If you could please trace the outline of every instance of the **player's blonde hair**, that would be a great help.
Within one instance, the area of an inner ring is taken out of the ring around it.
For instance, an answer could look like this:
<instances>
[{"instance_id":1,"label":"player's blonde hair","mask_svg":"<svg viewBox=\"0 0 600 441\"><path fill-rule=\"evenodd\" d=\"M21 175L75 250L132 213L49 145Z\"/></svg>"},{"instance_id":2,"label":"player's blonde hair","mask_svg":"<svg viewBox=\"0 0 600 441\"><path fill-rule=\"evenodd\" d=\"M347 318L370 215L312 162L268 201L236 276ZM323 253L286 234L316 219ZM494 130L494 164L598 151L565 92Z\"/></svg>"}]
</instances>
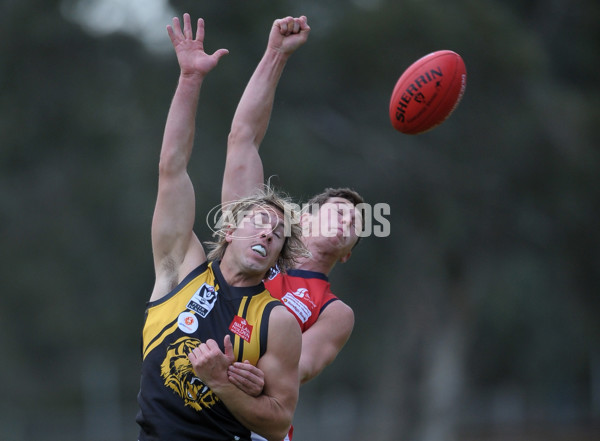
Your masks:
<instances>
[{"instance_id":1,"label":"player's blonde hair","mask_svg":"<svg viewBox=\"0 0 600 441\"><path fill-rule=\"evenodd\" d=\"M210 250L207 256L209 260L222 260L228 245L226 238L226 232L232 228L237 228L244 219L244 215L261 206L271 207L283 214L285 237L284 245L276 262L277 268L283 272L295 265L300 258L310 257L311 255L301 239L302 231L300 224L300 212L297 205L293 204L288 196L277 191L267 184L250 196L231 202L222 207L222 216L213 234L217 240L205 243Z\"/></svg>"}]
</instances>

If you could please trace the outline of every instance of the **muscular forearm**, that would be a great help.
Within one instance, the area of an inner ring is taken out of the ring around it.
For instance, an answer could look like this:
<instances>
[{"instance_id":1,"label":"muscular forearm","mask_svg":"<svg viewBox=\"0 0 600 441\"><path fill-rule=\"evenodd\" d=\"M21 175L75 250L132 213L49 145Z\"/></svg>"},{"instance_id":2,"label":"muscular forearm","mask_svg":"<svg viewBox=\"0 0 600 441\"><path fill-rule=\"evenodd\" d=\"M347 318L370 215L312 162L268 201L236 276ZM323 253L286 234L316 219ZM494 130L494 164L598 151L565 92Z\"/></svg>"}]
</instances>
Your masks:
<instances>
[{"instance_id":1,"label":"muscular forearm","mask_svg":"<svg viewBox=\"0 0 600 441\"><path fill-rule=\"evenodd\" d=\"M267 130L273 106L276 89L288 59L307 39L310 30L305 16L297 18L288 17L276 20L271 29L266 50L244 91L235 113L228 139L227 154L222 191L222 202L225 203L250 194L263 184L264 176L262 163L258 150Z\"/></svg>"},{"instance_id":2,"label":"muscular forearm","mask_svg":"<svg viewBox=\"0 0 600 441\"><path fill-rule=\"evenodd\" d=\"M221 386L210 387L213 391L224 403L237 420L250 430L257 433L271 441L279 441L283 439L287 433L292 422L293 413L293 409L288 409L274 398L264 394L257 397L252 397L246 394L231 384L224 384Z\"/></svg>"},{"instance_id":3,"label":"muscular forearm","mask_svg":"<svg viewBox=\"0 0 600 441\"><path fill-rule=\"evenodd\" d=\"M307 356L303 353L300 360L298 369L299 375L299 380L301 385L306 383L314 378L320 374L324 369L327 366L333 361L333 357L327 358L328 359L323 358L319 359L315 358L311 358Z\"/></svg>"},{"instance_id":4,"label":"muscular forearm","mask_svg":"<svg viewBox=\"0 0 600 441\"><path fill-rule=\"evenodd\" d=\"M240 100L233 119L229 141L231 147L243 144L258 147L265 135L270 119L276 89L289 55L268 47L263 57L254 72Z\"/></svg>"},{"instance_id":5,"label":"muscular forearm","mask_svg":"<svg viewBox=\"0 0 600 441\"><path fill-rule=\"evenodd\" d=\"M340 301L335 301L328 305L326 309L322 312L315 324L302 334L302 350L299 362L299 380L302 385L321 373L327 366L333 362L350 337L354 323L354 315L352 309Z\"/></svg>"},{"instance_id":6,"label":"muscular forearm","mask_svg":"<svg viewBox=\"0 0 600 441\"><path fill-rule=\"evenodd\" d=\"M168 167L185 168L189 160L193 145L195 129L195 121L201 86L203 81L203 77L199 75L180 75L178 85L171 104L167 118L161 152L161 167Z\"/></svg>"},{"instance_id":7,"label":"muscular forearm","mask_svg":"<svg viewBox=\"0 0 600 441\"><path fill-rule=\"evenodd\" d=\"M283 54L275 50L268 48L256 69L244 92L236 111L232 124L227 146L227 156L223 180L222 193L222 202L225 203L249 195L263 184L264 174L262 163L258 150L267 130L277 85L289 55Z\"/></svg>"}]
</instances>

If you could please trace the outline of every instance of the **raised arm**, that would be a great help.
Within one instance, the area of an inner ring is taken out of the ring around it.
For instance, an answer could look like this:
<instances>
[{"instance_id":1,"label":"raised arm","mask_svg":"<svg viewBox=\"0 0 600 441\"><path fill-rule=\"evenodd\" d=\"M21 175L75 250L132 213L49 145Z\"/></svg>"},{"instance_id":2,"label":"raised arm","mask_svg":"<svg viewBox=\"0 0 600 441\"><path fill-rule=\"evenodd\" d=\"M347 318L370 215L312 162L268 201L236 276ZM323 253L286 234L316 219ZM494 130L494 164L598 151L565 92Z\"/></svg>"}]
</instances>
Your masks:
<instances>
[{"instance_id":1,"label":"raised arm","mask_svg":"<svg viewBox=\"0 0 600 441\"><path fill-rule=\"evenodd\" d=\"M288 58L301 46L306 42L310 30L305 15L298 18L288 17L275 20L271 29L266 50L246 87L235 112L228 140L227 152L222 191L222 202L226 203L248 195L263 184L264 178L263 168L258 149L265 135L271 115L276 88Z\"/></svg>"},{"instance_id":2,"label":"raised arm","mask_svg":"<svg viewBox=\"0 0 600 441\"><path fill-rule=\"evenodd\" d=\"M298 365L301 347L301 331L295 319L283 306L277 306L270 314L267 346L267 350L257 363L264 374L264 386L263 393L257 397L246 394L228 380L228 368L234 359L229 337L225 337L225 352L221 352L215 342L210 340L191 351L189 357L196 374L220 398L237 420L250 430L259 434L271 441L280 441L285 437L291 424L298 398Z\"/></svg>"},{"instance_id":3,"label":"raised arm","mask_svg":"<svg viewBox=\"0 0 600 441\"><path fill-rule=\"evenodd\" d=\"M168 293L189 271L207 259L200 242L193 232L195 213L195 198L193 186L187 171L194 140L196 112L201 88L204 78L217 64L221 56L229 52L223 48L210 55L204 52L204 23L202 19L198 19L196 37L194 38L189 14L184 14L183 31L178 18L173 18L173 25L166 27L176 53L180 69L179 81L168 113L160 155L158 193L152 224L152 243L156 280L151 299L156 300Z\"/></svg>"}]
</instances>

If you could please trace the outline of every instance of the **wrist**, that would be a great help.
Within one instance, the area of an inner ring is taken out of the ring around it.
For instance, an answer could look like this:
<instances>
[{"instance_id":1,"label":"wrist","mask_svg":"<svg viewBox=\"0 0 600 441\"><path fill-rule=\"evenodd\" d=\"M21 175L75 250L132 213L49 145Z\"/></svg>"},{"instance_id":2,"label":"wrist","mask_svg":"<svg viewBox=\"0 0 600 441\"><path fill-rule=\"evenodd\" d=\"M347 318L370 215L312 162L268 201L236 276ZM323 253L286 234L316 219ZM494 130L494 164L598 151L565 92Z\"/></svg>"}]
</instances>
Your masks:
<instances>
[{"instance_id":1,"label":"wrist","mask_svg":"<svg viewBox=\"0 0 600 441\"><path fill-rule=\"evenodd\" d=\"M179 82L182 83L193 85L201 84L204 80L205 74L197 72L185 72L181 71L179 77Z\"/></svg>"},{"instance_id":2,"label":"wrist","mask_svg":"<svg viewBox=\"0 0 600 441\"><path fill-rule=\"evenodd\" d=\"M231 394L231 390L238 389L234 385L230 383L228 378L226 382L220 381L216 381L210 382L213 384L207 384L214 394L218 396L221 399L226 399Z\"/></svg>"},{"instance_id":3,"label":"wrist","mask_svg":"<svg viewBox=\"0 0 600 441\"><path fill-rule=\"evenodd\" d=\"M267 49L267 56L271 57L273 60L285 64L294 51L288 52L284 51L281 47L273 47L269 46Z\"/></svg>"}]
</instances>

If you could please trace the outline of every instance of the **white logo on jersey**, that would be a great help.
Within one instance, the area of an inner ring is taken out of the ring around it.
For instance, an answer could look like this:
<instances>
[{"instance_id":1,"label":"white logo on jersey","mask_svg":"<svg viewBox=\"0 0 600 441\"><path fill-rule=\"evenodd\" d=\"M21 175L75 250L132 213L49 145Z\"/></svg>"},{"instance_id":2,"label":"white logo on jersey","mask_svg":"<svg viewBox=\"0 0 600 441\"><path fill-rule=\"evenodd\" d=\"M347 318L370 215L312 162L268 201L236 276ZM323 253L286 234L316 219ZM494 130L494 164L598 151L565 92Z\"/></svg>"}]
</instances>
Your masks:
<instances>
[{"instance_id":1,"label":"white logo on jersey","mask_svg":"<svg viewBox=\"0 0 600 441\"><path fill-rule=\"evenodd\" d=\"M315 309L316 305L312 300L309 293L308 289L304 288L298 288L295 292L291 293L286 293L288 294L292 294L297 297L303 299L308 303Z\"/></svg>"},{"instance_id":2,"label":"white logo on jersey","mask_svg":"<svg viewBox=\"0 0 600 441\"><path fill-rule=\"evenodd\" d=\"M193 313L187 312L182 312L178 317L178 326L180 330L188 334L194 333L198 328L198 320Z\"/></svg>"},{"instance_id":3,"label":"white logo on jersey","mask_svg":"<svg viewBox=\"0 0 600 441\"><path fill-rule=\"evenodd\" d=\"M280 272L279 268L276 264L275 266L270 268L268 274L268 280L273 280Z\"/></svg>"},{"instance_id":4,"label":"white logo on jersey","mask_svg":"<svg viewBox=\"0 0 600 441\"><path fill-rule=\"evenodd\" d=\"M302 321L302 323L306 323L311 316L312 315L311 311L307 305L297 298L293 294L288 292L282 297L282 301L288 309Z\"/></svg>"},{"instance_id":5,"label":"white logo on jersey","mask_svg":"<svg viewBox=\"0 0 600 441\"><path fill-rule=\"evenodd\" d=\"M213 308L217 298L218 293L213 286L204 283L194 294L187 305L187 308L194 311L204 318L210 313Z\"/></svg>"},{"instance_id":6,"label":"white logo on jersey","mask_svg":"<svg viewBox=\"0 0 600 441\"><path fill-rule=\"evenodd\" d=\"M294 295L298 297L303 298L306 294L307 298L311 298L310 297L306 288L299 288L298 290L292 293Z\"/></svg>"}]
</instances>

